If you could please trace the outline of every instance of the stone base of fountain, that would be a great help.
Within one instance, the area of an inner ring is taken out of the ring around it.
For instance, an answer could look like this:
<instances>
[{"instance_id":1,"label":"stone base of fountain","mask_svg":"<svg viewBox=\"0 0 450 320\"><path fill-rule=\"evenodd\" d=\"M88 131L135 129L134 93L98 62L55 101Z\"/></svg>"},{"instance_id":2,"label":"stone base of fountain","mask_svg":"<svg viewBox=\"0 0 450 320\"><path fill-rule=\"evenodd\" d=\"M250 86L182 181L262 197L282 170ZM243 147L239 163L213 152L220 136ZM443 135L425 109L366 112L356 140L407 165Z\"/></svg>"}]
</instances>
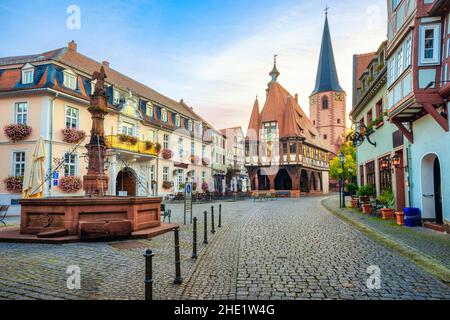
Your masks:
<instances>
[{"instance_id":1,"label":"stone base of fountain","mask_svg":"<svg viewBox=\"0 0 450 320\"><path fill-rule=\"evenodd\" d=\"M147 238L171 231L176 226L171 224L161 224L160 213L161 198L129 197L62 197L60 198L28 199L20 199L21 209L21 222L20 229L10 229L0 233L0 241L14 241L47 243L70 242L84 240L105 240L118 239Z\"/></svg>"}]
</instances>

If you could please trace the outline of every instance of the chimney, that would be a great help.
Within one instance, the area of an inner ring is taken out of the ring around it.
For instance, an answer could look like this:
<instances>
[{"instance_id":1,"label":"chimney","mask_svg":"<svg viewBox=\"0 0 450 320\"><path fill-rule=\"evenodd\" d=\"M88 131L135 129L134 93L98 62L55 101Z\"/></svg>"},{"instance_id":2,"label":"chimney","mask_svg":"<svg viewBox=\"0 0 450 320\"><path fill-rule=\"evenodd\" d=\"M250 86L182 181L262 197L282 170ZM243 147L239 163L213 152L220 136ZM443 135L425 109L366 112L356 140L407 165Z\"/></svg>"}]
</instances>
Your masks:
<instances>
[{"instance_id":1,"label":"chimney","mask_svg":"<svg viewBox=\"0 0 450 320\"><path fill-rule=\"evenodd\" d=\"M69 51L77 52L77 45L75 41L73 39L72 41L68 43L68 47Z\"/></svg>"},{"instance_id":2,"label":"chimney","mask_svg":"<svg viewBox=\"0 0 450 320\"><path fill-rule=\"evenodd\" d=\"M110 65L108 61L102 61L102 65L105 67L108 67L108 69Z\"/></svg>"},{"instance_id":3,"label":"chimney","mask_svg":"<svg viewBox=\"0 0 450 320\"><path fill-rule=\"evenodd\" d=\"M297 93L295 95L295 100L298 105L298 97L299 97Z\"/></svg>"}]
</instances>

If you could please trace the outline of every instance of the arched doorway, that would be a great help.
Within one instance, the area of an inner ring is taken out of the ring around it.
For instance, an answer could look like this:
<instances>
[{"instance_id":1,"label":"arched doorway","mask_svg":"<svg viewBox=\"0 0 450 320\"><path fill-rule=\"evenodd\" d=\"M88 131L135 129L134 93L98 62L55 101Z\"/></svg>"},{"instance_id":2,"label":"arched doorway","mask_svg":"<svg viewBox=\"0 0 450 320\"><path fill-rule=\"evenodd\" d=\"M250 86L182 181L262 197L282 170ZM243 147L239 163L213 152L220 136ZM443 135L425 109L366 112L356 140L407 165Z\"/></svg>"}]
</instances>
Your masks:
<instances>
[{"instance_id":1,"label":"arched doorway","mask_svg":"<svg viewBox=\"0 0 450 320\"><path fill-rule=\"evenodd\" d=\"M439 224L443 224L442 194L441 179L441 171L439 158L434 154L428 154L423 158L422 163L422 216L426 219L433 219Z\"/></svg>"},{"instance_id":2,"label":"arched doorway","mask_svg":"<svg viewBox=\"0 0 450 320\"><path fill-rule=\"evenodd\" d=\"M301 172L300 181L300 188L301 192L309 192L309 186L308 175L306 170L302 170Z\"/></svg>"},{"instance_id":3,"label":"arched doorway","mask_svg":"<svg viewBox=\"0 0 450 320\"><path fill-rule=\"evenodd\" d=\"M290 177L286 169L280 169L277 174L275 180L275 190L292 190L292 182Z\"/></svg>"},{"instance_id":4,"label":"arched doorway","mask_svg":"<svg viewBox=\"0 0 450 320\"><path fill-rule=\"evenodd\" d=\"M118 195L120 191L126 191L128 196L136 196L136 184L137 184L135 172L130 168L125 168L119 172L117 176L116 183L116 190Z\"/></svg>"},{"instance_id":5,"label":"arched doorway","mask_svg":"<svg viewBox=\"0 0 450 320\"><path fill-rule=\"evenodd\" d=\"M258 190L264 191L269 190L270 190L270 181L267 175L265 174L260 170L258 170L258 185L259 183Z\"/></svg>"}]
</instances>

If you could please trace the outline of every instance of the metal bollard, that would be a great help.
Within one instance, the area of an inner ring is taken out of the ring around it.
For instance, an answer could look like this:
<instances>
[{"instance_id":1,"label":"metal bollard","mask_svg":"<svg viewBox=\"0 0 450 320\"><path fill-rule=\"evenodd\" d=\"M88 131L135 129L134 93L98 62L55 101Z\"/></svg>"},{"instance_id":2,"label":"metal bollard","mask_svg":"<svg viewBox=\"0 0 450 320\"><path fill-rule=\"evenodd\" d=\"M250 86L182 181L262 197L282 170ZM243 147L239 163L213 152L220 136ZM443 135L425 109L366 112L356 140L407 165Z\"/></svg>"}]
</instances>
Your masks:
<instances>
[{"instance_id":1,"label":"metal bollard","mask_svg":"<svg viewBox=\"0 0 450 320\"><path fill-rule=\"evenodd\" d=\"M208 215L207 211L204 211L204 239L203 243L206 244L208 244L208 240L207 237L208 233L207 228L208 228L207 221L207 213Z\"/></svg>"},{"instance_id":2,"label":"metal bollard","mask_svg":"<svg viewBox=\"0 0 450 320\"><path fill-rule=\"evenodd\" d=\"M212 226L211 233L214 234L215 232L215 228L214 213L214 206L211 206L211 220Z\"/></svg>"},{"instance_id":3,"label":"metal bollard","mask_svg":"<svg viewBox=\"0 0 450 320\"><path fill-rule=\"evenodd\" d=\"M145 300L152 300L153 279L152 278L152 258L154 255L151 250L147 249L144 255L145 259L145 281L144 279L145 287Z\"/></svg>"},{"instance_id":4,"label":"metal bollard","mask_svg":"<svg viewBox=\"0 0 450 320\"><path fill-rule=\"evenodd\" d=\"M218 228L221 228L222 226L222 213L221 215L222 211L222 206L223 205L219 204L219 217Z\"/></svg>"},{"instance_id":5,"label":"metal bollard","mask_svg":"<svg viewBox=\"0 0 450 320\"><path fill-rule=\"evenodd\" d=\"M175 250L175 271L176 273L174 283L177 284L181 284L183 280L181 277L180 253L179 236L179 227L175 227L177 228L174 228Z\"/></svg>"},{"instance_id":6,"label":"metal bollard","mask_svg":"<svg viewBox=\"0 0 450 320\"><path fill-rule=\"evenodd\" d=\"M197 254L197 219L195 216L193 219L193 250L192 259L197 259L198 255Z\"/></svg>"}]
</instances>

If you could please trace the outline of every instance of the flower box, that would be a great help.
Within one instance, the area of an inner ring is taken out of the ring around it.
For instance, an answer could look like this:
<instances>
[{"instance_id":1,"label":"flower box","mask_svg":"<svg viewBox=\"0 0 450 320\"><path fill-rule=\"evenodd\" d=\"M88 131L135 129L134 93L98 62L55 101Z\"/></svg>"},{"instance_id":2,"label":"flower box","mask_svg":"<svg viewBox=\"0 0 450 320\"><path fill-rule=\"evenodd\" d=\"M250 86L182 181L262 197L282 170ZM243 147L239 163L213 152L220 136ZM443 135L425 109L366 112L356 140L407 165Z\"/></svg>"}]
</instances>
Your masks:
<instances>
[{"instance_id":1,"label":"flower box","mask_svg":"<svg viewBox=\"0 0 450 320\"><path fill-rule=\"evenodd\" d=\"M168 190L172 188L173 186L173 182L168 181L164 181L162 185L163 189Z\"/></svg>"},{"instance_id":2,"label":"flower box","mask_svg":"<svg viewBox=\"0 0 450 320\"><path fill-rule=\"evenodd\" d=\"M122 134L117 135L117 136L120 142L124 143L128 143L132 145L136 145L138 141L139 140L135 137L123 134Z\"/></svg>"},{"instance_id":3,"label":"flower box","mask_svg":"<svg viewBox=\"0 0 450 320\"><path fill-rule=\"evenodd\" d=\"M63 177L59 179L59 189L64 192L67 193L75 193L79 191L82 187L82 182L80 178L79 177L67 176L68 177Z\"/></svg>"},{"instance_id":4,"label":"flower box","mask_svg":"<svg viewBox=\"0 0 450 320\"><path fill-rule=\"evenodd\" d=\"M71 128L67 128L62 130L63 137L63 141L69 143L77 144L84 140L86 136L86 134L84 131Z\"/></svg>"},{"instance_id":5,"label":"flower box","mask_svg":"<svg viewBox=\"0 0 450 320\"><path fill-rule=\"evenodd\" d=\"M15 177L17 176L9 176L11 177L7 177L4 181L5 186L8 192L13 193L21 193L23 189L23 177L21 176Z\"/></svg>"},{"instance_id":6,"label":"flower box","mask_svg":"<svg viewBox=\"0 0 450 320\"><path fill-rule=\"evenodd\" d=\"M173 151L169 149L166 149L162 150L162 157L167 160L170 160L173 156Z\"/></svg>"},{"instance_id":7,"label":"flower box","mask_svg":"<svg viewBox=\"0 0 450 320\"><path fill-rule=\"evenodd\" d=\"M203 166L208 166L210 164L210 160L207 158L203 158L202 161Z\"/></svg>"},{"instance_id":8,"label":"flower box","mask_svg":"<svg viewBox=\"0 0 450 320\"><path fill-rule=\"evenodd\" d=\"M31 127L25 124L9 124L4 127L4 133L11 141L16 142L24 140L31 135L32 131Z\"/></svg>"}]
</instances>

